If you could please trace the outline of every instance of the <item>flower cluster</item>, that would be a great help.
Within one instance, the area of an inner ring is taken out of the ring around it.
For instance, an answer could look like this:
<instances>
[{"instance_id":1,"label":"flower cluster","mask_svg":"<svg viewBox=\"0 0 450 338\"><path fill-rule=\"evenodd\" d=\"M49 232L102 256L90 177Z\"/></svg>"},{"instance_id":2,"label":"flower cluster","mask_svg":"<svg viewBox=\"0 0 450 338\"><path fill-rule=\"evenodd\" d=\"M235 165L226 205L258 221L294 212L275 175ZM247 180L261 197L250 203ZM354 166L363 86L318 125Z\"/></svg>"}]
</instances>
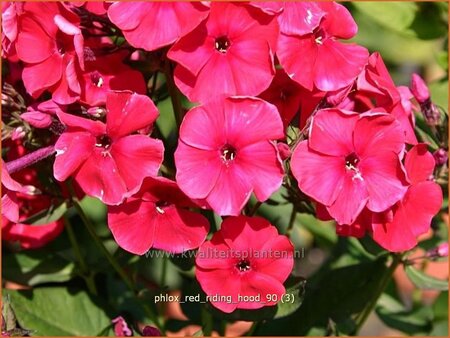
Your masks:
<instances>
[{"instance_id":1,"label":"flower cluster","mask_svg":"<svg viewBox=\"0 0 450 338\"><path fill-rule=\"evenodd\" d=\"M360 237L369 235L387 251L400 252L415 248L419 236L429 231L432 217L438 213L443 201L441 188L434 180L436 161L426 145L415 133L415 112L423 111L427 123L434 127L441 123L439 109L434 105L423 79L414 75L411 89L394 83L380 55L354 43L345 42L357 34L357 26L346 6L333 2L118 2L108 3L20 2L2 3L2 56L10 65L2 98L6 125L2 132L3 146L10 149L2 166L2 239L19 242L23 248L38 248L58 236L64 227L61 219L32 227L30 217L51 207L84 195L100 199L107 207L107 225L120 248L140 256L153 248L175 253L191 250L284 251L282 258L221 258L199 255L196 260L196 278L205 293L231 295L233 302L210 301L223 312L276 305L275 301L260 303L239 301L238 295L250 296L273 294L279 299L285 292L284 283L293 270L293 246L289 238L267 220L254 216L256 209L282 187L288 192L286 199L294 204L309 203L320 220L335 220L337 235ZM168 117L159 115L158 104L164 95L170 95L178 124L176 149L166 141L158 123ZM46 172L51 189L41 181L33 154L44 147L51 147L40 159L46 158ZM224 217L220 229L211 234L207 216L213 213ZM186 110L183 96L193 104Z\"/></svg>"}]
</instances>

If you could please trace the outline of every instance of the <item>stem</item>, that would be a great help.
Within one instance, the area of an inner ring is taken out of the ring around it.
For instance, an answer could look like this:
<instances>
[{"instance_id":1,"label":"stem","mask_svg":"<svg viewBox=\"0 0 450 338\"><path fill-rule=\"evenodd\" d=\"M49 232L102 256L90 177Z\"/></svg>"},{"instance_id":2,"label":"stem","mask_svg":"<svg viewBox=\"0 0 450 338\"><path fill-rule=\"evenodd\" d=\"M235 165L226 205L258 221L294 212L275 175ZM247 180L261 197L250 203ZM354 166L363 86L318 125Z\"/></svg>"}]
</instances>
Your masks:
<instances>
[{"instance_id":1,"label":"stem","mask_svg":"<svg viewBox=\"0 0 450 338\"><path fill-rule=\"evenodd\" d=\"M213 327L212 315L204 308L206 307L202 307L201 317L202 325L203 336L211 336Z\"/></svg>"},{"instance_id":2,"label":"stem","mask_svg":"<svg viewBox=\"0 0 450 338\"><path fill-rule=\"evenodd\" d=\"M164 335L164 330L153 310L137 296L138 292L133 283L126 273L109 252L106 248L101 240L98 236L93 225L84 212L81 206L74 196L73 188L69 183L69 187L71 194L72 198L72 202L74 206L94 241L111 265L116 271L118 273L122 280L135 297L136 299L145 311L148 316L154 323Z\"/></svg>"},{"instance_id":3,"label":"stem","mask_svg":"<svg viewBox=\"0 0 450 338\"><path fill-rule=\"evenodd\" d=\"M218 331L220 337L225 337L226 333L226 328L227 324L226 320L221 320L220 322L219 333Z\"/></svg>"},{"instance_id":4,"label":"stem","mask_svg":"<svg viewBox=\"0 0 450 338\"><path fill-rule=\"evenodd\" d=\"M386 288L388 284L391 279L394 272L403 259L400 255L393 255L393 260L390 266L385 271L382 277L378 288L376 292L375 292L365 308L357 317L355 320L356 325L355 332L357 335L370 314L374 309L376 305L379 298Z\"/></svg>"},{"instance_id":5,"label":"stem","mask_svg":"<svg viewBox=\"0 0 450 338\"><path fill-rule=\"evenodd\" d=\"M166 78L166 82L168 90L171 100L174 112L176 123L179 129L184 116L183 108L182 106L178 89L175 84L173 78L173 71L170 60L166 59L164 63L164 70Z\"/></svg>"},{"instance_id":6,"label":"stem","mask_svg":"<svg viewBox=\"0 0 450 338\"><path fill-rule=\"evenodd\" d=\"M168 259L165 255L163 258L162 267L161 277L160 284L160 288L164 288L166 281L167 267L168 263Z\"/></svg>"},{"instance_id":7,"label":"stem","mask_svg":"<svg viewBox=\"0 0 450 338\"><path fill-rule=\"evenodd\" d=\"M52 145L37 150L33 152L23 156L15 160L9 162L5 164L5 166L9 174L16 172L36 163L52 155L55 151L54 146Z\"/></svg>"},{"instance_id":8,"label":"stem","mask_svg":"<svg viewBox=\"0 0 450 338\"><path fill-rule=\"evenodd\" d=\"M250 215L250 217L254 215L262 204L262 202L258 201L253 207L251 210L248 214L249 217Z\"/></svg>"},{"instance_id":9,"label":"stem","mask_svg":"<svg viewBox=\"0 0 450 338\"><path fill-rule=\"evenodd\" d=\"M89 270L88 266L83 257L74 232L72 227L68 219L64 216L64 224L70 241L75 255L79 264L83 279L84 279L90 292L95 295L98 295L97 289L95 283L92 273Z\"/></svg>"},{"instance_id":10,"label":"stem","mask_svg":"<svg viewBox=\"0 0 450 338\"><path fill-rule=\"evenodd\" d=\"M294 205L293 206L292 211L291 213L289 222L288 227L286 231L286 235L289 239L290 237L295 223L297 212L297 211Z\"/></svg>"}]
</instances>

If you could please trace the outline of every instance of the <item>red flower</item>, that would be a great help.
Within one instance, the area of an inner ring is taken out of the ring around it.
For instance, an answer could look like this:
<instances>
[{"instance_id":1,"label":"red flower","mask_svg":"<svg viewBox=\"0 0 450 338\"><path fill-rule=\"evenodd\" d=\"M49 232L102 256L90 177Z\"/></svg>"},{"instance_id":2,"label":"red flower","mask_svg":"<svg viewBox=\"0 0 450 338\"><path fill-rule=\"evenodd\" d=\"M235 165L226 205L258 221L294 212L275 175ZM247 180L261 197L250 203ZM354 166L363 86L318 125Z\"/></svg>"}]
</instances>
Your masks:
<instances>
[{"instance_id":1,"label":"red flower","mask_svg":"<svg viewBox=\"0 0 450 338\"><path fill-rule=\"evenodd\" d=\"M84 64L83 37L79 28L79 18L60 3L25 3L24 12L19 18L19 28L16 45L17 55L25 64L23 72L23 79L26 89L33 97L37 97L47 90L51 91L53 100L60 104L69 104L74 102L78 99L81 90L79 81Z\"/></svg>"},{"instance_id":2,"label":"red flower","mask_svg":"<svg viewBox=\"0 0 450 338\"><path fill-rule=\"evenodd\" d=\"M228 314L236 309L256 309L277 304L274 298L280 299L285 292L283 283L288 277L293 267L293 247L287 236L279 235L276 228L263 218L239 216L226 218L223 222L219 231L214 234L210 241L205 242L200 248L196 258L196 276L202 288L208 296L230 297L232 301L216 300L211 297L211 304ZM261 297L260 301L246 301L238 297ZM276 295L276 297L268 297L268 295Z\"/></svg>"},{"instance_id":3,"label":"red flower","mask_svg":"<svg viewBox=\"0 0 450 338\"><path fill-rule=\"evenodd\" d=\"M209 230L209 222L203 215L187 210L196 206L178 187L175 182L162 177L145 179L140 191L135 195L125 200L123 204L116 206L109 206L108 211L108 224L117 243L124 249L135 254L142 255L152 248L160 249L174 253L178 253L197 248L204 241Z\"/></svg>"},{"instance_id":4,"label":"red flower","mask_svg":"<svg viewBox=\"0 0 450 338\"><path fill-rule=\"evenodd\" d=\"M146 96L124 92L112 92L107 95L106 104L107 111L106 124L99 121L95 121L60 112L58 116L67 129L60 137L55 146L57 153L54 165L54 175L57 180L64 181L72 174L86 194L99 198L105 203L111 205L120 204L124 198L132 195L138 191L145 177L156 176L163 158L163 145L161 141L150 138L145 135L131 135L131 134L152 124L157 118L159 113L151 100Z\"/></svg>"},{"instance_id":5,"label":"red flower","mask_svg":"<svg viewBox=\"0 0 450 338\"><path fill-rule=\"evenodd\" d=\"M370 112L362 114L334 109L326 109L318 112L315 116L311 127L309 140L301 142L295 149L292 156L291 168L301 190L307 195L326 206L331 216L340 224L352 224L366 205L372 211L381 212L391 207L403 197L407 189L402 166L399 157L404 148L404 134L399 124L393 116L382 113Z\"/></svg>"},{"instance_id":6,"label":"red flower","mask_svg":"<svg viewBox=\"0 0 450 338\"><path fill-rule=\"evenodd\" d=\"M238 215L254 190L257 200L264 201L282 184L283 170L274 141L284 137L282 121L275 107L267 102L254 98L244 98L240 97L218 100L190 110L185 117L180 129L180 137L178 147L175 153L175 159L177 170L176 179L182 191L192 199L205 199L214 211L221 215Z\"/></svg>"},{"instance_id":7,"label":"red flower","mask_svg":"<svg viewBox=\"0 0 450 338\"><path fill-rule=\"evenodd\" d=\"M173 43L178 39L193 30L208 14L208 7L202 3L196 2L115 2L108 8L108 15L111 21L121 29L126 39L132 46L150 51L154 50Z\"/></svg>"},{"instance_id":8,"label":"red flower","mask_svg":"<svg viewBox=\"0 0 450 338\"><path fill-rule=\"evenodd\" d=\"M435 164L432 154L427 151L427 145L423 144L418 144L411 149L407 154L405 158L405 166L408 177L411 183L403 199L396 204L392 209L392 218L380 223L380 218L375 215L372 218L373 239L381 245L381 246L390 251L397 252L409 250L417 245L417 238L421 235L427 232L430 228L431 220L440 210L443 200L442 192L440 186L431 180Z\"/></svg>"},{"instance_id":9,"label":"red flower","mask_svg":"<svg viewBox=\"0 0 450 338\"><path fill-rule=\"evenodd\" d=\"M317 4L325 14L321 20L319 25L312 33L294 34L281 32L278 40L277 57L289 76L307 89L312 90L314 86L323 91L333 91L349 85L353 82L362 70L368 59L368 51L363 47L353 44L343 44L336 39L351 39L357 33L357 26L350 14L344 6L333 2L322 2Z\"/></svg>"},{"instance_id":10,"label":"red flower","mask_svg":"<svg viewBox=\"0 0 450 338\"><path fill-rule=\"evenodd\" d=\"M23 12L23 8L24 4L20 2L2 2L1 6L2 10L2 57L8 58L15 53L15 43L17 38L18 28L18 18Z\"/></svg>"},{"instance_id":11,"label":"red flower","mask_svg":"<svg viewBox=\"0 0 450 338\"><path fill-rule=\"evenodd\" d=\"M130 67L123 63L127 53L126 51L118 52L111 54L107 54L101 55L101 49L107 52L107 48L112 48L111 44L99 44L99 40L95 40L89 43L90 47L85 48L89 51L89 56L85 61L85 68L81 82L81 96L80 100L92 106L103 105L106 101L107 93L111 90L129 90L141 94L146 94L146 84L142 75L139 71L134 70ZM97 48L100 53L93 53Z\"/></svg>"},{"instance_id":12,"label":"red flower","mask_svg":"<svg viewBox=\"0 0 450 338\"><path fill-rule=\"evenodd\" d=\"M192 102L205 102L217 94L240 95L258 95L269 86L275 73L272 53L274 49L278 33L278 26L273 16L266 15L257 9L243 4L238 4L220 2L211 4L211 11L207 20L203 22L193 31L175 43L168 53L168 57L178 62L174 75L176 84L180 89Z\"/></svg>"}]
</instances>

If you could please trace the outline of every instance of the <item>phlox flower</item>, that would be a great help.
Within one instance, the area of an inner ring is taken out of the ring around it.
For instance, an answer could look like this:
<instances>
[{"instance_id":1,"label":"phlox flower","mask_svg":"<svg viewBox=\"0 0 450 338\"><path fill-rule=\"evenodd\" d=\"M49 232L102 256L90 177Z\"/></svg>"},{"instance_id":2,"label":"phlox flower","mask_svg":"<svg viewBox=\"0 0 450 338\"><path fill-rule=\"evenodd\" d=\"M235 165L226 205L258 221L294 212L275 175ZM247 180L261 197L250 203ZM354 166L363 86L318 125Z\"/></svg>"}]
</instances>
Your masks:
<instances>
[{"instance_id":1,"label":"phlox flower","mask_svg":"<svg viewBox=\"0 0 450 338\"><path fill-rule=\"evenodd\" d=\"M168 53L168 57L178 63L174 73L175 82L179 88L191 101L204 103L219 93L226 95L247 95L256 96L268 87L275 73L273 62L273 54L278 33L278 25L273 16L268 15L253 7L246 4L219 2L213 2L211 6L209 17L194 30L174 44Z\"/></svg>"},{"instance_id":2,"label":"phlox flower","mask_svg":"<svg viewBox=\"0 0 450 338\"><path fill-rule=\"evenodd\" d=\"M403 197L407 189L404 170L399 158L404 150L405 137L400 125L393 116L385 113L369 112L361 114L337 109L325 109L317 112L313 119L309 139L298 144L292 155L291 168L301 190L310 197L326 206L329 213L339 224L352 224L366 205L369 210L376 212L382 212L391 207Z\"/></svg>"},{"instance_id":3,"label":"phlox flower","mask_svg":"<svg viewBox=\"0 0 450 338\"><path fill-rule=\"evenodd\" d=\"M238 215L253 191L259 201L264 201L281 186L283 175L283 169L274 141L284 137L282 121L275 107L261 99L241 97L213 100L207 104L191 109L186 115L181 126L178 147L175 153L175 162L177 170L176 181L183 192L191 198L196 199L204 199L214 211L221 215Z\"/></svg>"},{"instance_id":4,"label":"phlox flower","mask_svg":"<svg viewBox=\"0 0 450 338\"><path fill-rule=\"evenodd\" d=\"M135 195L126 199L121 205L108 207L108 225L117 243L124 249L135 254L143 255L151 248L161 249L173 253L178 253L197 248L204 241L209 230L208 220L201 214L193 212L188 209L196 206L178 187L175 182L162 177L156 178L146 178L139 192Z\"/></svg>"},{"instance_id":5,"label":"phlox flower","mask_svg":"<svg viewBox=\"0 0 450 338\"><path fill-rule=\"evenodd\" d=\"M196 278L207 295L231 296L232 302L220 301L210 301L213 305L224 312L229 313L237 309L256 309L277 304L277 302L267 298L269 294L276 295L279 300L285 292L284 282L288 277L293 267L293 246L286 236L279 235L276 228L263 218L240 216L226 218L223 222L219 231L214 234L210 241L205 242L199 249L196 259ZM261 302L241 301L238 295L246 297L261 296Z\"/></svg>"},{"instance_id":6,"label":"phlox flower","mask_svg":"<svg viewBox=\"0 0 450 338\"><path fill-rule=\"evenodd\" d=\"M163 158L163 146L162 142L144 135L133 133L150 125L155 121L159 114L153 102L146 96L128 92L109 92L106 101L106 124L100 121L96 121L61 112L57 113L60 120L68 129L61 135L55 145L57 153L54 165L54 175L57 180L63 181L72 175L85 193L98 198L106 204L114 205L119 204L127 197L132 195L138 191L145 177L156 176Z\"/></svg>"}]
</instances>

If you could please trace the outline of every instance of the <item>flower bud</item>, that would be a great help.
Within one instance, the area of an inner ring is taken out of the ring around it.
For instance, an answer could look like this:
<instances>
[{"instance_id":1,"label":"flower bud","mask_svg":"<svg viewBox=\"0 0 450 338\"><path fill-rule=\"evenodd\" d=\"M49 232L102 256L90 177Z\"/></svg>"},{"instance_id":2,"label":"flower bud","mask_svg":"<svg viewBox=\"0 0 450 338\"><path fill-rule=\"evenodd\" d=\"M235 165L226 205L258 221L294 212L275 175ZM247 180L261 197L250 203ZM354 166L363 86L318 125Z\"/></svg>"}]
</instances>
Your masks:
<instances>
[{"instance_id":1,"label":"flower bud","mask_svg":"<svg viewBox=\"0 0 450 338\"><path fill-rule=\"evenodd\" d=\"M128 325L124 319L124 318L120 316L113 319L112 322L114 325L114 334L117 336L121 337L128 336L132 336L133 334L132 330L128 327Z\"/></svg>"},{"instance_id":2,"label":"flower bud","mask_svg":"<svg viewBox=\"0 0 450 338\"><path fill-rule=\"evenodd\" d=\"M151 326L145 326L143 330L142 331L142 335L145 336L161 336L161 332L156 328Z\"/></svg>"},{"instance_id":3,"label":"flower bud","mask_svg":"<svg viewBox=\"0 0 450 338\"><path fill-rule=\"evenodd\" d=\"M280 157L283 161L290 157L291 155L291 151L289 147L286 143L280 142L278 143L277 144L277 148L280 155Z\"/></svg>"},{"instance_id":4,"label":"flower bud","mask_svg":"<svg viewBox=\"0 0 450 338\"><path fill-rule=\"evenodd\" d=\"M448 257L448 243L443 243L438 246L427 251L426 256L431 259L443 257Z\"/></svg>"},{"instance_id":5,"label":"flower bud","mask_svg":"<svg viewBox=\"0 0 450 338\"><path fill-rule=\"evenodd\" d=\"M436 164L436 166L441 166L448 162L448 154L446 150L442 148L440 148L433 153L433 156L435 160Z\"/></svg>"},{"instance_id":6,"label":"flower bud","mask_svg":"<svg viewBox=\"0 0 450 338\"><path fill-rule=\"evenodd\" d=\"M421 104L429 100L430 100L430 93L428 88L425 82L419 75L414 73L412 76L411 87L411 91L418 103Z\"/></svg>"},{"instance_id":7,"label":"flower bud","mask_svg":"<svg viewBox=\"0 0 450 338\"><path fill-rule=\"evenodd\" d=\"M26 134L22 126L21 126L14 129L11 134L11 138L13 141L22 139L24 138Z\"/></svg>"}]
</instances>

